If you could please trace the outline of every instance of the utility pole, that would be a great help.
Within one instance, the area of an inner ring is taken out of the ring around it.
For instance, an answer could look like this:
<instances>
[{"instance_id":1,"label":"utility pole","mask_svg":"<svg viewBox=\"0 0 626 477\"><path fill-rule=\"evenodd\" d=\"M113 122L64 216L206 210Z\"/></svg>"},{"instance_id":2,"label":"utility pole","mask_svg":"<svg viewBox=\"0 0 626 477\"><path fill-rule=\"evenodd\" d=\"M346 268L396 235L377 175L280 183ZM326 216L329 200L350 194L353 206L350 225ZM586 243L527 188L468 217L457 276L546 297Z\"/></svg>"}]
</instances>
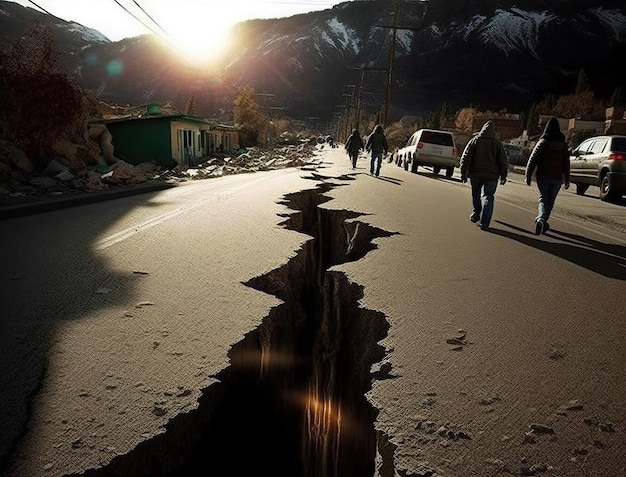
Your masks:
<instances>
[{"instance_id":1,"label":"utility pole","mask_svg":"<svg viewBox=\"0 0 626 477\"><path fill-rule=\"evenodd\" d=\"M392 76L394 65L398 30L404 30L419 31L420 27L410 26L399 26L400 6L400 0L395 0L394 5L394 13L393 24L390 26L381 26L381 28L390 28L392 31L392 37L387 72L387 85L382 121L384 127L388 120L388 114L391 101L392 80ZM426 13L427 4L429 0L423 0L421 2L424 6L424 16L421 22L422 24Z\"/></svg>"},{"instance_id":2,"label":"utility pole","mask_svg":"<svg viewBox=\"0 0 626 477\"><path fill-rule=\"evenodd\" d=\"M265 115L267 119L267 131L269 131L270 130L271 122L270 105L270 101L273 101L275 94L269 93L258 93L255 95L265 99L263 107L262 105L262 110ZM266 132L263 140L263 144L267 144L269 140L267 132Z\"/></svg>"},{"instance_id":3,"label":"utility pole","mask_svg":"<svg viewBox=\"0 0 626 477\"><path fill-rule=\"evenodd\" d=\"M344 112L345 116L344 131L342 131L342 136L339 137L343 140L349 135L349 130L351 123L353 115L355 114L354 109L355 95L357 90L357 86L353 84L349 84L344 86L347 88L352 88L352 92L349 94L344 93L342 96L346 97L346 103Z\"/></svg>"},{"instance_id":4,"label":"utility pole","mask_svg":"<svg viewBox=\"0 0 626 477\"><path fill-rule=\"evenodd\" d=\"M361 73L359 82L357 95L355 128L359 128L361 116L361 102L363 90L363 85L365 69L361 69Z\"/></svg>"},{"instance_id":5,"label":"utility pole","mask_svg":"<svg viewBox=\"0 0 626 477\"><path fill-rule=\"evenodd\" d=\"M268 93L258 93L255 95L264 99L264 104L261 106L264 113L269 116L269 112L270 108L269 104L271 100L272 102L276 94Z\"/></svg>"},{"instance_id":6,"label":"utility pole","mask_svg":"<svg viewBox=\"0 0 626 477\"><path fill-rule=\"evenodd\" d=\"M363 90L363 85L364 81L365 71L384 72L388 72L387 68L361 67L354 67L354 69L359 69L361 73L356 93L356 126L360 125L361 115Z\"/></svg>"},{"instance_id":7,"label":"utility pole","mask_svg":"<svg viewBox=\"0 0 626 477\"><path fill-rule=\"evenodd\" d=\"M398 25L399 11L400 9L399 0L395 0L393 25L392 28L392 36L387 73L387 83L382 122L383 127L387 125L389 108L391 100L392 79L392 75L394 64Z\"/></svg>"}]
</instances>

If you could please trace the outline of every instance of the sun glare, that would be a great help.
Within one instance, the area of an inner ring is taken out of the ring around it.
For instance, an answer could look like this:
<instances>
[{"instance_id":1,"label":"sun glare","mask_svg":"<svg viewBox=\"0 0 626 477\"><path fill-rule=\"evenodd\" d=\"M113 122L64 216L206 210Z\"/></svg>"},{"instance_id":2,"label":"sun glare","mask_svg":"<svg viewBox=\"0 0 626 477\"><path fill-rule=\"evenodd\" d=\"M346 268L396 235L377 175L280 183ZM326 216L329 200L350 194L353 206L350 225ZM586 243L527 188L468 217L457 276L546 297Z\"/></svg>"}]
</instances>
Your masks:
<instances>
[{"instance_id":1,"label":"sun glare","mask_svg":"<svg viewBox=\"0 0 626 477\"><path fill-rule=\"evenodd\" d=\"M192 29L186 30L182 30L176 33L172 33L174 46L191 59L206 62L214 61L220 58L228 46L229 28L213 28L209 27L201 30Z\"/></svg>"},{"instance_id":2,"label":"sun glare","mask_svg":"<svg viewBox=\"0 0 626 477\"><path fill-rule=\"evenodd\" d=\"M183 10L178 10L169 14L167 21L165 29L169 37L170 44L191 60L201 62L210 62L219 59L228 47L230 29L235 21L222 15L216 15L215 10L210 14L206 12L191 12Z\"/></svg>"}]
</instances>

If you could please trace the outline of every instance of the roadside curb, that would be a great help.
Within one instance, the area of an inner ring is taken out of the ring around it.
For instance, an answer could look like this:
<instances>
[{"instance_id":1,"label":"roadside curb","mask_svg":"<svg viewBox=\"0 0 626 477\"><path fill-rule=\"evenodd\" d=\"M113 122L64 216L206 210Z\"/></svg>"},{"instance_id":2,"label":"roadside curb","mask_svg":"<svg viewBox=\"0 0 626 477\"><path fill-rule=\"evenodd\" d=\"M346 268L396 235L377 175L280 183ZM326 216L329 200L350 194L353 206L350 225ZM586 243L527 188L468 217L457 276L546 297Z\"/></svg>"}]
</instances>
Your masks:
<instances>
[{"instance_id":1,"label":"roadside curb","mask_svg":"<svg viewBox=\"0 0 626 477\"><path fill-rule=\"evenodd\" d=\"M104 191L88 192L82 192L74 194L55 197L43 197L10 205L0 206L0 220L30 215L97 202L116 199L135 195L163 190L176 187L175 183L160 181L155 181L147 183L139 184L126 187L120 187Z\"/></svg>"}]
</instances>

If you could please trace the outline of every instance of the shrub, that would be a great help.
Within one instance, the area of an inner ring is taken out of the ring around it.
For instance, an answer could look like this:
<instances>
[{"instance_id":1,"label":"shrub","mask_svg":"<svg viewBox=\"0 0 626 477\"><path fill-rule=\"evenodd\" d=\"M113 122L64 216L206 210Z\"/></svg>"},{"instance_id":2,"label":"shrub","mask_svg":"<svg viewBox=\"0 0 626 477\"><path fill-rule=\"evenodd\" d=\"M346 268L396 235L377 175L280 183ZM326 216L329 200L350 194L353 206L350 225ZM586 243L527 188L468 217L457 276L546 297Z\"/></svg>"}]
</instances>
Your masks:
<instances>
[{"instance_id":1,"label":"shrub","mask_svg":"<svg viewBox=\"0 0 626 477\"><path fill-rule=\"evenodd\" d=\"M71 136L79 132L86 114L83 102L84 93L68 75L62 72L55 51L54 42L49 31L40 26L35 26L22 41L16 43L8 52L0 55L0 90L4 92L0 97L0 117L2 121L0 131L2 138L11 141L26 153L35 163L45 161L54 144L58 139Z\"/></svg>"}]
</instances>

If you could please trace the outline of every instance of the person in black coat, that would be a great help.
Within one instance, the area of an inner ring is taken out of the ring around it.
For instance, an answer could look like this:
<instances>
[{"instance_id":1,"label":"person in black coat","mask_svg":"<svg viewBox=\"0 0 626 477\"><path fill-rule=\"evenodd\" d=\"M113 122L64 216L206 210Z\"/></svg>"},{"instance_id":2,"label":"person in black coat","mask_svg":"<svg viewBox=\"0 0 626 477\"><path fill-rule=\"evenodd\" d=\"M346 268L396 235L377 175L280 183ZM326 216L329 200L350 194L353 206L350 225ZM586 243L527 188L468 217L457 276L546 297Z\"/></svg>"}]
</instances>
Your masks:
<instances>
[{"instance_id":1,"label":"person in black coat","mask_svg":"<svg viewBox=\"0 0 626 477\"><path fill-rule=\"evenodd\" d=\"M550 227L548 221L562 184L566 190L570 186L569 178L570 171L569 150L565 136L562 132L556 117L551 117L548 121L540 138L531 152L526 168L525 177L527 185L531 184L533 173L535 173L539 193L538 214L535 220L535 234L539 235L548 231Z\"/></svg>"},{"instance_id":2,"label":"person in black coat","mask_svg":"<svg viewBox=\"0 0 626 477\"><path fill-rule=\"evenodd\" d=\"M377 176L379 176L383 156L388 152L388 143L382 125L379 124L375 126L373 131L368 137L366 143L366 150L371 153L370 170L370 174Z\"/></svg>"},{"instance_id":3,"label":"person in black coat","mask_svg":"<svg viewBox=\"0 0 626 477\"><path fill-rule=\"evenodd\" d=\"M352 164L352 168L356 168L357 158L358 160L359 151L364 148L364 144L359 132L358 129L354 129L348 138L345 144L345 148L348 154Z\"/></svg>"}]
</instances>

